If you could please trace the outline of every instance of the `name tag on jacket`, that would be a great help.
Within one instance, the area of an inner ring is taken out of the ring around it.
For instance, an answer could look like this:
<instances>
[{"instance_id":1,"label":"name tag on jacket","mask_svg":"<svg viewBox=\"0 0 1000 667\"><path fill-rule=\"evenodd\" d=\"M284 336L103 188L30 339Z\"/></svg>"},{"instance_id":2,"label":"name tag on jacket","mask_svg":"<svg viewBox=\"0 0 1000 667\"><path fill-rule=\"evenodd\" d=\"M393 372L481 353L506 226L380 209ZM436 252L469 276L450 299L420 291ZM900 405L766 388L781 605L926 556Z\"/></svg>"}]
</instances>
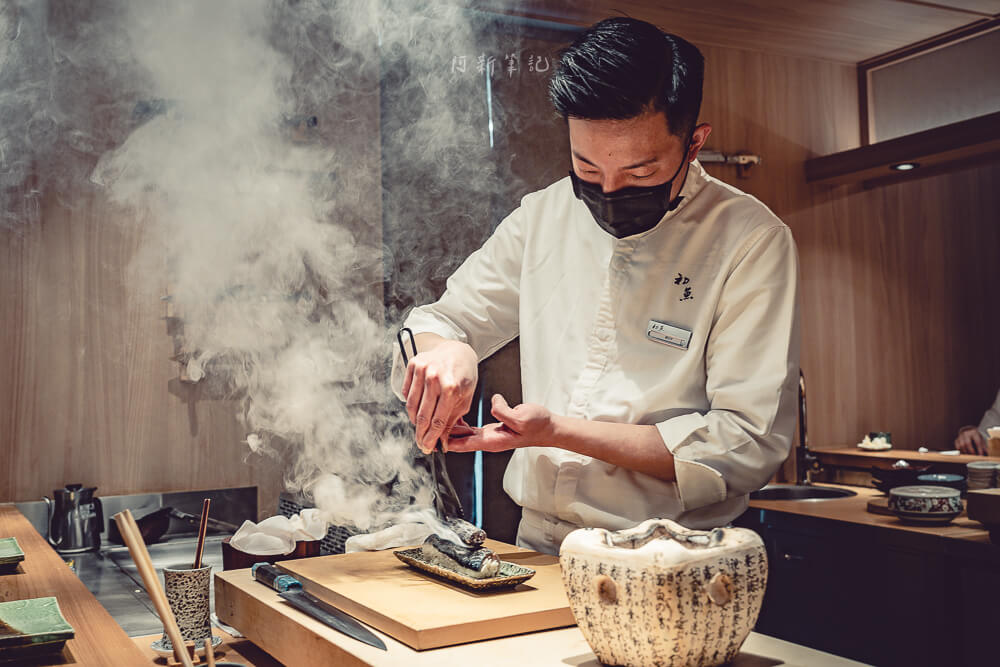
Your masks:
<instances>
[{"instance_id":1,"label":"name tag on jacket","mask_svg":"<svg viewBox=\"0 0 1000 667\"><path fill-rule=\"evenodd\" d=\"M654 320L650 320L648 324L646 334L648 338L656 342L670 346L675 348L684 350L688 349L692 334L691 331L672 325Z\"/></svg>"}]
</instances>

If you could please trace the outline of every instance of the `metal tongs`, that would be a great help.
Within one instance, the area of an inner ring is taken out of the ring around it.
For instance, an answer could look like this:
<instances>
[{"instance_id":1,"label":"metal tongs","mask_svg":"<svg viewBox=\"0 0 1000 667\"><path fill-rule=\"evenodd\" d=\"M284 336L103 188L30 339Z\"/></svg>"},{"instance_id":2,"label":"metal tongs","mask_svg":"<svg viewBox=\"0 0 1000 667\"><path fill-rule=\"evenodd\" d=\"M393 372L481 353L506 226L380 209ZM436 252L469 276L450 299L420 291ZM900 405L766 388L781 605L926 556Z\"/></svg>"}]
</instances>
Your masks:
<instances>
[{"instance_id":1,"label":"metal tongs","mask_svg":"<svg viewBox=\"0 0 1000 667\"><path fill-rule=\"evenodd\" d=\"M464 510L456 490L448 475L445 456L439 439L432 452L427 455L435 488L434 500L435 508L442 519L450 517L465 518ZM409 362L409 358L404 341L404 333L408 336L412 355L416 357L417 351L412 330L407 327L402 327L396 335L405 369Z\"/></svg>"}]
</instances>

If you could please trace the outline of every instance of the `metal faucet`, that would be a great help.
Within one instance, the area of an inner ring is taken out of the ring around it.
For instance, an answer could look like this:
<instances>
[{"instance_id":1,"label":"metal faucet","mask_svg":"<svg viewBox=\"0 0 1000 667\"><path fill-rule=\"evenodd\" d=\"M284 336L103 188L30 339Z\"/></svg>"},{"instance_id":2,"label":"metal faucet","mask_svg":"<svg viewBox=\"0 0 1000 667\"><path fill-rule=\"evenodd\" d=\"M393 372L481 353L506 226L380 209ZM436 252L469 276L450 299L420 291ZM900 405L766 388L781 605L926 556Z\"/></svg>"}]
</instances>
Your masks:
<instances>
[{"instance_id":1,"label":"metal faucet","mask_svg":"<svg viewBox=\"0 0 1000 667\"><path fill-rule=\"evenodd\" d=\"M799 373L798 399L799 421L799 441L796 450L796 483L802 485L812 485L812 475L822 470L818 458L810 452L808 446L806 406L807 402L805 377L801 367Z\"/></svg>"}]
</instances>

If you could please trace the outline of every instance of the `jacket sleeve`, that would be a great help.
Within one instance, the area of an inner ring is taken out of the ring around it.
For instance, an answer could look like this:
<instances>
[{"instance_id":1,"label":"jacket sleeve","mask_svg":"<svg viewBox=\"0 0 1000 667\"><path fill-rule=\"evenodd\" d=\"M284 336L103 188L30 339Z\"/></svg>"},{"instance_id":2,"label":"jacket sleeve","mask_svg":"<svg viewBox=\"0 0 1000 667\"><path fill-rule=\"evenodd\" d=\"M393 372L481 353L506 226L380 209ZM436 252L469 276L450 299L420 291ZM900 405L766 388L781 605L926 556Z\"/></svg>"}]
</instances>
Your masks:
<instances>
[{"instance_id":1,"label":"jacket sleeve","mask_svg":"<svg viewBox=\"0 0 1000 667\"><path fill-rule=\"evenodd\" d=\"M791 231L784 225L766 227L750 238L741 255L736 257L722 291L706 346L706 392L711 408L706 412L681 415L657 424L660 434L674 456L678 492L685 511L749 493L765 485L789 453L797 416L796 403L800 347L798 296L798 261Z\"/></svg>"},{"instance_id":2,"label":"jacket sleeve","mask_svg":"<svg viewBox=\"0 0 1000 667\"><path fill-rule=\"evenodd\" d=\"M1000 426L1000 392L999 390L997 396L993 404L984 414L978 428L984 438L989 439L987 429Z\"/></svg>"},{"instance_id":3,"label":"jacket sleeve","mask_svg":"<svg viewBox=\"0 0 1000 667\"><path fill-rule=\"evenodd\" d=\"M445 291L439 300L431 304L414 308L406 318L404 325L415 333L435 333L443 337L468 343L475 351L480 361L489 356L518 335L521 267L524 254L525 212L523 204L504 219L483 246L467 258L447 281ZM397 348L394 355L391 383L394 393L402 400L401 391L404 367Z\"/></svg>"}]
</instances>

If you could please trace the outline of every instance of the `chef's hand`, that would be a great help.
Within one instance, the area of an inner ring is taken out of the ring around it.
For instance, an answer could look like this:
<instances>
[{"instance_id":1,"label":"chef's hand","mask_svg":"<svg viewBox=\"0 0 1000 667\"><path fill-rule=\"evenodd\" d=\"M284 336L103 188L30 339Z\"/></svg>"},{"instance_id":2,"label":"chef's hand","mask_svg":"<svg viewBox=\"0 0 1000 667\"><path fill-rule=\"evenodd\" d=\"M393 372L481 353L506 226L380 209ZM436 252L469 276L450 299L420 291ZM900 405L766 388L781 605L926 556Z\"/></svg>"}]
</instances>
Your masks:
<instances>
[{"instance_id":1,"label":"chef's hand","mask_svg":"<svg viewBox=\"0 0 1000 667\"><path fill-rule=\"evenodd\" d=\"M443 446L446 452L448 448L448 435L470 408L478 377L477 355L468 344L435 336L426 347L422 334L417 337L418 349L424 349L409 361L401 392L406 398L406 408L410 421L416 425L416 443L425 454L433 451L439 438L443 438Z\"/></svg>"},{"instance_id":2,"label":"chef's hand","mask_svg":"<svg viewBox=\"0 0 1000 667\"><path fill-rule=\"evenodd\" d=\"M954 443L956 448L963 454L983 455L987 455L987 444L976 426L966 426L961 428Z\"/></svg>"},{"instance_id":3,"label":"chef's hand","mask_svg":"<svg viewBox=\"0 0 1000 667\"><path fill-rule=\"evenodd\" d=\"M497 394L492 397L491 413L499 422L480 428L473 428L463 424L452 430L448 444L449 450L458 452L477 451L499 452L522 447L551 444L553 437L553 414L545 407L535 404L521 404L512 408L501 395Z\"/></svg>"}]
</instances>

